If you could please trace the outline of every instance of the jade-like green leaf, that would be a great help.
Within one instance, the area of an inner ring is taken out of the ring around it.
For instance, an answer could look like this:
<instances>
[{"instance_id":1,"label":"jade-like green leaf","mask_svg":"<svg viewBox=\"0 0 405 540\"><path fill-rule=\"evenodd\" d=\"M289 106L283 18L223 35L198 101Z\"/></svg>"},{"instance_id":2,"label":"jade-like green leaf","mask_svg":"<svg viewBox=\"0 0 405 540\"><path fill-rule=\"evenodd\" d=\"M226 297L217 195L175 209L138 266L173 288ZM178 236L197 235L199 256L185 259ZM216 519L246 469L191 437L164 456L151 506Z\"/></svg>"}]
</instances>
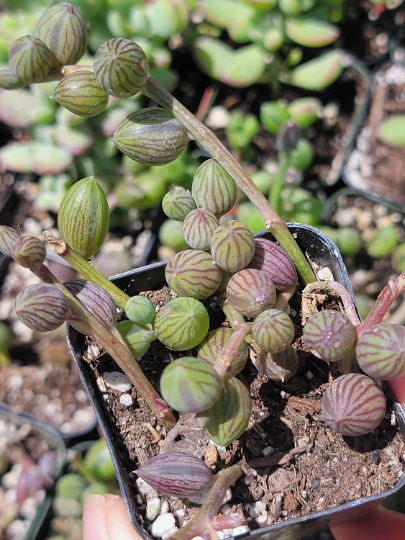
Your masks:
<instances>
[{"instance_id":1,"label":"jade-like green leaf","mask_svg":"<svg viewBox=\"0 0 405 540\"><path fill-rule=\"evenodd\" d=\"M9 144L0 149L0 168L14 172L27 173L34 171L34 147L37 143L30 142L25 143L15 143Z\"/></svg>"},{"instance_id":2,"label":"jade-like green leaf","mask_svg":"<svg viewBox=\"0 0 405 540\"><path fill-rule=\"evenodd\" d=\"M148 3L145 8L145 12L151 29L152 34L158 36L163 39L167 39L173 35L181 31L184 27L188 20L188 10L186 0L158 0L153 2Z\"/></svg>"},{"instance_id":3,"label":"jade-like green leaf","mask_svg":"<svg viewBox=\"0 0 405 540\"><path fill-rule=\"evenodd\" d=\"M303 64L281 77L284 82L309 90L313 90L318 91L322 90L331 84L339 77L343 70L342 57L342 51L336 49L323 54L318 57Z\"/></svg>"},{"instance_id":4,"label":"jade-like green leaf","mask_svg":"<svg viewBox=\"0 0 405 540\"><path fill-rule=\"evenodd\" d=\"M230 61L221 77L221 81L232 86L239 87L246 87L258 81L262 75L265 67L265 53L261 48L253 44L240 48L231 55Z\"/></svg>"},{"instance_id":5,"label":"jade-like green leaf","mask_svg":"<svg viewBox=\"0 0 405 540\"><path fill-rule=\"evenodd\" d=\"M93 142L93 138L88 135L82 131L72 129L68 126L62 124L57 126L55 134L56 134L56 141L60 147L75 156L79 155L87 151L91 146Z\"/></svg>"},{"instance_id":6,"label":"jade-like green leaf","mask_svg":"<svg viewBox=\"0 0 405 540\"><path fill-rule=\"evenodd\" d=\"M287 18L286 23L285 30L288 37L293 41L301 45L312 47L321 47L334 42L340 34L339 30L336 26L332 25L327 22L307 17L300 18Z\"/></svg>"},{"instance_id":7,"label":"jade-like green leaf","mask_svg":"<svg viewBox=\"0 0 405 540\"><path fill-rule=\"evenodd\" d=\"M394 146L401 147L405 147L405 114L400 115L394 115L382 122L378 130L378 136L382 139L384 143Z\"/></svg>"},{"instance_id":8,"label":"jade-like green leaf","mask_svg":"<svg viewBox=\"0 0 405 540\"><path fill-rule=\"evenodd\" d=\"M221 76L226 66L230 63L233 50L227 45L219 40L208 37L203 37L196 40L194 50L196 59L201 69L211 77L217 80L221 80Z\"/></svg>"},{"instance_id":9,"label":"jade-like green leaf","mask_svg":"<svg viewBox=\"0 0 405 540\"><path fill-rule=\"evenodd\" d=\"M252 17L254 13L254 10L248 6L228 0L205 0L202 4L202 8L206 21L210 22L210 23L225 29L229 27L235 19L248 19Z\"/></svg>"},{"instance_id":10,"label":"jade-like green leaf","mask_svg":"<svg viewBox=\"0 0 405 540\"><path fill-rule=\"evenodd\" d=\"M47 107L41 99L28 90L24 89L19 89L12 91L0 91L0 120L6 124L13 127L20 127L24 128L32 125L39 120L48 120L47 116L44 112L53 110L52 101L50 107Z\"/></svg>"},{"instance_id":11,"label":"jade-like green leaf","mask_svg":"<svg viewBox=\"0 0 405 540\"><path fill-rule=\"evenodd\" d=\"M47 174L56 174L65 171L71 163L73 158L71 153L64 149L50 144L38 144L35 150L34 157L34 170L38 175Z\"/></svg>"}]
</instances>

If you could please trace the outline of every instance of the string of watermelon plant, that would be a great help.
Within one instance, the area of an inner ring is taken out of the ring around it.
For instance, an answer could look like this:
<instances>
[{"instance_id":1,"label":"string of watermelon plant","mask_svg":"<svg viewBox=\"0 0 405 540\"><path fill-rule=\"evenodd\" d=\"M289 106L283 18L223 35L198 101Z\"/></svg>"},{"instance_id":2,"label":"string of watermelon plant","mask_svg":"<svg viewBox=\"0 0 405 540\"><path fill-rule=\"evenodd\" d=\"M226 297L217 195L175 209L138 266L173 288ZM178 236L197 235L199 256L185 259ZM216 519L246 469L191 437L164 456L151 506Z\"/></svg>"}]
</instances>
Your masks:
<instances>
[{"instance_id":1,"label":"string of watermelon plant","mask_svg":"<svg viewBox=\"0 0 405 540\"><path fill-rule=\"evenodd\" d=\"M36 35L19 38L10 50L10 69L0 71L0 85L8 89L58 79L53 98L69 110L81 116L94 116L106 108L110 94L123 99L141 91L163 107L142 110L128 116L117 128L113 140L123 153L142 164L163 165L175 160L184 150L190 139L196 139L213 157L196 170L191 193L178 187L163 199L163 208L169 217L183 222L183 235L191 249L179 253L166 264L166 281L179 296L165 305L156 313L150 301L143 297L130 298L97 273L86 260L101 247L108 229L108 206L101 189L93 178L84 179L73 187L63 202L58 220L62 241L48 233L44 236L87 279L61 284L44 264L46 253L43 241L30 235L19 236L12 228L0 227L0 250L39 277L44 283L29 286L16 299L16 310L19 317L28 327L41 331L55 329L66 320L80 332L93 337L118 363L158 418L170 429L176 421L170 407L180 412L195 413L196 420L217 444L225 446L239 437L248 425L251 411L250 392L237 377L247 361L246 341L253 343L262 356L262 368L270 379L285 381L297 372L298 358L293 345L294 327L290 318L283 310L297 287L297 270L304 285L311 285L316 279L310 265L285 224L243 170L214 135L158 83L149 77L146 57L141 48L130 40L115 38L103 44L97 52L93 66L74 66L86 48L86 26L81 14L69 4L60 4L47 10L37 24ZM362 324L355 324L342 312L326 310L315 313L304 326L303 340L316 356L339 367L344 374L331 383L323 398L323 420L344 435L361 435L374 429L385 415L386 403L384 394L376 379L390 380L405 374L405 328L384 324L383 317L395 299L405 288L404 272L383 290L370 314ZM222 492L242 474L241 464L234 464L216 479L206 502L191 523L172 537L184 540L209 530L211 538L217 538L215 530L227 520L212 517L218 512ZM160 383L163 399L158 395L133 358L144 354L155 338L172 351L188 351L198 346L197 355L178 358L165 367ZM236 186L242 189L259 211L265 224L281 245L265 239L255 239L248 227L235 220L219 221L232 207L236 198ZM209 314L201 301L218 292L219 302L234 329L219 328L209 333ZM123 309L128 319L117 323L116 305ZM178 489L174 474L165 484ZM181 458L172 462L176 469ZM153 485L153 473L148 481Z\"/></svg>"}]
</instances>

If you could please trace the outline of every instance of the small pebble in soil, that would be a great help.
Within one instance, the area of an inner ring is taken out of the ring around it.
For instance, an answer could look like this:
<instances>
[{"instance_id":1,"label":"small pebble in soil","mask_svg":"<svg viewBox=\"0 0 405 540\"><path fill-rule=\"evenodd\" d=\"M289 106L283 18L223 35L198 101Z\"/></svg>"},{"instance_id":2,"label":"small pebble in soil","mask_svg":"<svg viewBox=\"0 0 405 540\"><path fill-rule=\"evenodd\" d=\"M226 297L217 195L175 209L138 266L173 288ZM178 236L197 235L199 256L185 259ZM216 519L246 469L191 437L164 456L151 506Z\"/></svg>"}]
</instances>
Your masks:
<instances>
[{"instance_id":1,"label":"small pebble in soil","mask_svg":"<svg viewBox=\"0 0 405 540\"><path fill-rule=\"evenodd\" d=\"M133 399L131 395L125 393L120 396L120 404L121 404L125 406L131 406L133 403Z\"/></svg>"},{"instance_id":2,"label":"small pebble in soil","mask_svg":"<svg viewBox=\"0 0 405 540\"><path fill-rule=\"evenodd\" d=\"M155 497L148 500L146 508L146 519L150 521L154 521L158 516L161 512L161 508L162 504L160 499L156 497Z\"/></svg>"},{"instance_id":3,"label":"small pebble in soil","mask_svg":"<svg viewBox=\"0 0 405 540\"><path fill-rule=\"evenodd\" d=\"M274 447L268 446L267 447L263 449L262 454L263 452L263 456L267 456L273 454L275 451Z\"/></svg>"},{"instance_id":4,"label":"small pebble in soil","mask_svg":"<svg viewBox=\"0 0 405 540\"><path fill-rule=\"evenodd\" d=\"M159 538L166 538L175 532L177 529L174 516L170 513L166 513L158 516L156 520L152 523L151 532L152 536Z\"/></svg>"},{"instance_id":5,"label":"small pebble in soil","mask_svg":"<svg viewBox=\"0 0 405 540\"><path fill-rule=\"evenodd\" d=\"M105 385L108 387L121 392L126 392L130 391L132 387L131 383L126 375L122 373L117 371L107 372L103 374Z\"/></svg>"},{"instance_id":6,"label":"small pebble in soil","mask_svg":"<svg viewBox=\"0 0 405 540\"><path fill-rule=\"evenodd\" d=\"M158 492L148 484L143 480L143 479L139 478L136 481L136 485L138 490L140 494L141 495L148 498L158 497Z\"/></svg>"}]
</instances>

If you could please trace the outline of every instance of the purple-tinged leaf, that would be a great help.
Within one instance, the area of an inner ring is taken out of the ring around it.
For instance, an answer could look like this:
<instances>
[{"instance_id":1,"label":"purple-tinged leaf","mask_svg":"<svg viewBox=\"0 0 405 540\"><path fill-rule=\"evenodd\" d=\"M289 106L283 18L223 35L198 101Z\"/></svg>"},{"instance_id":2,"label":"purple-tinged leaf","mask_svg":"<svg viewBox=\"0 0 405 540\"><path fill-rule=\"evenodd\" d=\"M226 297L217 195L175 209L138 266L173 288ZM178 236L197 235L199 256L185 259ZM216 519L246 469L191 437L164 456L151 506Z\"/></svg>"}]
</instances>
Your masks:
<instances>
[{"instance_id":1,"label":"purple-tinged leaf","mask_svg":"<svg viewBox=\"0 0 405 540\"><path fill-rule=\"evenodd\" d=\"M247 317L256 317L265 310L273 307L276 299L276 290L269 274L255 269L244 269L233 275L229 281L226 288L226 295L229 302L232 306L243 315Z\"/></svg>"},{"instance_id":2,"label":"purple-tinged leaf","mask_svg":"<svg viewBox=\"0 0 405 540\"><path fill-rule=\"evenodd\" d=\"M298 356L295 350L292 346L289 346L281 352L273 353L268 353L266 357L266 374L269 379L281 382L283 383L293 377L297 370L299 363Z\"/></svg>"},{"instance_id":3,"label":"purple-tinged leaf","mask_svg":"<svg viewBox=\"0 0 405 540\"><path fill-rule=\"evenodd\" d=\"M213 213L218 219L231 210L236 201L237 193L236 184L232 178L215 159L211 159L204 162L197 170L194 175L192 186L192 195L198 207L206 209Z\"/></svg>"},{"instance_id":4,"label":"purple-tinged leaf","mask_svg":"<svg viewBox=\"0 0 405 540\"><path fill-rule=\"evenodd\" d=\"M282 351L290 345L294 337L294 326L290 317L285 313L278 309L268 309L259 315L254 322L252 328L252 334L253 338L259 347L269 353L277 353Z\"/></svg>"},{"instance_id":5,"label":"purple-tinged leaf","mask_svg":"<svg viewBox=\"0 0 405 540\"><path fill-rule=\"evenodd\" d=\"M44 283L40 283L30 285L18 294L15 303L15 308L17 315L21 322L31 329L36 331L43 332L54 330L59 327L68 319L69 313L69 308L67 299L61 291L53 285Z\"/></svg>"},{"instance_id":6,"label":"purple-tinged leaf","mask_svg":"<svg viewBox=\"0 0 405 540\"><path fill-rule=\"evenodd\" d=\"M183 235L186 242L191 248L199 250L209 250L212 236L219 224L218 220L213 213L208 210L202 208L198 208L191 211L186 217L183 223Z\"/></svg>"},{"instance_id":7,"label":"purple-tinged leaf","mask_svg":"<svg viewBox=\"0 0 405 540\"><path fill-rule=\"evenodd\" d=\"M46 250L44 242L40 239L32 235L21 235L12 247L12 258L21 266L27 268L40 268L44 262L46 257Z\"/></svg>"},{"instance_id":8,"label":"purple-tinged leaf","mask_svg":"<svg viewBox=\"0 0 405 540\"><path fill-rule=\"evenodd\" d=\"M217 265L224 270L230 272L236 272L246 267L253 257L255 246L254 236L247 226L240 222L235 220L230 220L217 227L212 237L211 244L211 252L214 260Z\"/></svg>"},{"instance_id":9,"label":"purple-tinged leaf","mask_svg":"<svg viewBox=\"0 0 405 540\"><path fill-rule=\"evenodd\" d=\"M370 432L376 428L384 418L386 410L386 399L383 391L375 381L366 375L358 374L349 374L341 376L337 379L329 386L324 395L322 401L322 416L325 422L334 430L344 435L353 436L359 436Z\"/></svg>"},{"instance_id":10,"label":"purple-tinged leaf","mask_svg":"<svg viewBox=\"0 0 405 540\"><path fill-rule=\"evenodd\" d=\"M206 337L201 343L198 348L197 355L200 358L212 364L214 363L229 339L233 333L232 328L220 327L209 332ZM232 363L230 375L235 376L242 370L246 364L248 356L248 348L246 343L243 343Z\"/></svg>"},{"instance_id":11,"label":"purple-tinged leaf","mask_svg":"<svg viewBox=\"0 0 405 540\"><path fill-rule=\"evenodd\" d=\"M13 229L9 227L5 226L0 226L0 252L4 254L4 255L8 257L12 257L12 248L19 238L18 233Z\"/></svg>"}]
</instances>

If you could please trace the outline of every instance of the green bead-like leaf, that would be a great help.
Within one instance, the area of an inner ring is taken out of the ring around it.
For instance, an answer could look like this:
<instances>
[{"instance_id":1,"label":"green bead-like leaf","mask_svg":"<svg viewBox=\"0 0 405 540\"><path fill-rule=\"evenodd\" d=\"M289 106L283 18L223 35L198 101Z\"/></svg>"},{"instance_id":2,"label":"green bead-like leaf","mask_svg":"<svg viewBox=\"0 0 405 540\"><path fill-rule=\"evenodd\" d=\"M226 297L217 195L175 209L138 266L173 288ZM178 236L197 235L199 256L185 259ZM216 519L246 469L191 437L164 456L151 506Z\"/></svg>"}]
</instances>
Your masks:
<instances>
[{"instance_id":1,"label":"green bead-like leaf","mask_svg":"<svg viewBox=\"0 0 405 540\"><path fill-rule=\"evenodd\" d=\"M294 326L290 317L285 313L278 309L269 309L258 315L254 322L252 329L252 334L253 338L259 347L269 353L277 353L282 351L290 345L294 337Z\"/></svg>"},{"instance_id":2,"label":"green bead-like leaf","mask_svg":"<svg viewBox=\"0 0 405 540\"><path fill-rule=\"evenodd\" d=\"M27 85L26 83L18 79L13 73L10 69L2 69L0 72L0 88L7 90L13 90L21 88Z\"/></svg>"},{"instance_id":3,"label":"green bead-like leaf","mask_svg":"<svg viewBox=\"0 0 405 540\"><path fill-rule=\"evenodd\" d=\"M220 327L210 331L198 347L197 356L202 359L213 364L219 355L233 333L231 328ZM243 343L232 363L230 375L235 376L242 370L246 364L248 356L248 348L246 343Z\"/></svg>"},{"instance_id":4,"label":"green bead-like leaf","mask_svg":"<svg viewBox=\"0 0 405 540\"><path fill-rule=\"evenodd\" d=\"M52 98L72 113L82 117L91 117L100 114L107 106L109 98L108 94L101 88L92 72L88 71L79 71L71 73L62 79L55 88Z\"/></svg>"},{"instance_id":5,"label":"green bead-like leaf","mask_svg":"<svg viewBox=\"0 0 405 540\"><path fill-rule=\"evenodd\" d=\"M386 399L383 391L377 383L371 378L365 375L359 374L346 374L333 381L325 393L322 400L322 416L325 422L334 430L344 435L351 436L360 436L370 432L378 426L384 418L386 410Z\"/></svg>"},{"instance_id":6,"label":"green bead-like leaf","mask_svg":"<svg viewBox=\"0 0 405 540\"><path fill-rule=\"evenodd\" d=\"M127 302L125 308L125 312L129 320L139 325L143 325L151 323L155 320L156 312L154 307L151 301L146 297L137 295L130 298Z\"/></svg>"},{"instance_id":7,"label":"green bead-like leaf","mask_svg":"<svg viewBox=\"0 0 405 540\"><path fill-rule=\"evenodd\" d=\"M303 334L303 339L306 344L313 349L318 356L324 360L330 362L335 362L341 359L351 351L355 338L355 331L354 327L346 315L337 311L327 310L323 310L310 317L304 327Z\"/></svg>"},{"instance_id":8,"label":"green bead-like leaf","mask_svg":"<svg viewBox=\"0 0 405 540\"><path fill-rule=\"evenodd\" d=\"M230 279L226 288L226 296L230 304L243 315L247 317L256 317L265 310L273 307L276 299L276 289L269 274L255 269L243 269L234 274Z\"/></svg>"},{"instance_id":9,"label":"green bead-like leaf","mask_svg":"<svg viewBox=\"0 0 405 540\"><path fill-rule=\"evenodd\" d=\"M226 446L239 437L244 431L249 421L251 410L251 398L248 389L236 378L232 377L226 384L226 390L212 408L196 415L199 424L203 426L205 430L213 441L220 446Z\"/></svg>"},{"instance_id":10,"label":"green bead-like leaf","mask_svg":"<svg viewBox=\"0 0 405 540\"><path fill-rule=\"evenodd\" d=\"M293 41L301 45L312 47L321 47L329 44L335 41L338 37L340 33L338 28L324 21L307 17L303 17L299 18L287 18L285 25L285 30L288 37Z\"/></svg>"},{"instance_id":11,"label":"green bead-like leaf","mask_svg":"<svg viewBox=\"0 0 405 540\"><path fill-rule=\"evenodd\" d=\"M380 228L373 229L371 236L367 239L366 248L369 255L378 259L389 256L392 251L396 246L398 242L398 238L395 224L391 223Z\"/></svg>"},{"instance_id":12,"label":"green bead-like leaf","mask_svg":"<svg viewBox=\"0 0 405 540\"><path fill-rule=\"evenodd\" d=\"M156 335L154 331L139 326L131 321L122 321L117 324L117 327L125 342L129 347L135 359L136 358L143 356L149 348L151 342L156 339Z\"/></svg>"},{"instance_id":13,"label":"green bead-like leaf","mask_svg":"<svg viewBox=\"0 0 405 540\"><path fill-rule=\"evenodd\" d=\"M186 147L188 140L188 135L187 131L168 111L158 108L151 108L138 111L128 116L117 128L112 139L118 148L126 155L132 159L140 163L150 165L164 165L173 161L180 156Z\"/></svg>"},{"instance_id":14,"label":"green bead-like leaf","mask_svg":"<svg viewBox=\"0 0 405 540\"><path fill-rule=\"evenodd\" d=\"M380 139L387 144L397 147L405 147L405 115L403 114L401 115L394 115L390 117L381 123L378 129L378 135Z\"/></svg>"},{"instance_id":15,"label":"green bead-like leaf","mask_svg":"<svg viewBox=\"0 0 405 540\"><path fill-rule=\"evenodd\" d=\"M206 308L195 298L177 298L169 302L160 309L156 316L155 323L155 329L158 339L168 348L174 350L188 350L198 345L204 338L208 332L209 324L209 317Z\"/></svg>"},{"instance_id":16,"label":"green bead-like leaf","mask_svg":"<svg viewBox=\"0 0 405 540\"><path fill-rule=\"evenodd\" d=\"M235 220L230 220L218 226L212 237L211 246L211 252L215 262L219 267L229 272L236 272L246 267L251 260L253 256L255 248L255 240L253 235L247 226Z\"/></svg>"},{"instance_id":17,"label":"green bead-like leaf","mask_svg":"<svg viewBox=\"0 0 405 540\"><path fill-rule=\"evenodd\" d=\"M12 46L9 53L9 67L16 78L26 84L37 83L41 82L48 74L51 68L52 60L50 51L44 42L36 37L27 35L20 38L15 41Z\"/></svg>"},{"instance_id":18,"label":"green bead-like leaf","mask_svg":"<svg viewBox=\"0 0 405 540\"><path fill-rule=\"evenodd\" d=\"M170 219L177 221L183 221L190 212L196 208L196 204L194 199L190 192L181 186L175 186L175 188L167 193L163 198L162 205L163 210Z\"/></svg>"},{"instance_id":19,"label":"green bead-like leaf","mask_svg":"<svg viewBox=\"0 0 405 540\"><path fill-rule=\"evenodd\" d=\"M405 374L405 328L397 324L390 324L382 323L374 326L363 333L358 340L356 351L357 360L361 369L368 375L376 379L385 380L392 380L400 377Z\"/></svg>"},{"instance_id":20,"label":"green bead-like leaf","mask_svg":"<svg viewBox=\"0 0 405 540\"><path fill-rule=\"evenodd\" d=\"M26 268L37 269L41 267L45 260L46 256L46 250L44 242L35 236L29 235L21 235L12 247L12 255L14 260L20 265Z\"/></svg>"},{"instance_id":21,"label":"green bead-like leaf","mask_svg":"<svg viewBox=\"0 0 405 540\"><path fill-rule=\"evenodd\" d=\"M98 251L103 243L109 228L109 210L107 201L104 192L93 176L79 181L71 187L63 198L58 215L58 226L61 237L69 246L80 254L84 259L88 259Z\"/></svg>"},{"instance_id":22,"label":"green bead-like leaf","mask_svg":"<svg viewBox=\"0 0 405 540\"><path fill-rule=\"evenodd\" d=\"M183 235L186 242L191 248L199 250L209 250L212 236L219 224L218 220L212 212L203 208L198 208L193 210L188 214L183 223Z\"/></svg>"},{"instance_id":23,"label":"green bead-like leaf","mask_svg":"<svg viewBox=\"0 0 405 540\"><path fill-rule=\"evenodd\" d=\"M69 315L69 308L67 299L61 291L53 285L44 283L30 285L17 295L15 305L16 313L21 322L31 329L41 332L54 330L62 325L67 319Z\"/></svg>"},{"instance_id":24,"label":"green bead-like leaf","mask_svg":"<svg viewBox=\"0 0 405 540\"><path fill-rule=\"evenodd\" d=\"M208 363L200 359L192 357L183 357L172 362L166 367L162 375L160 383L162 396L168 404L176 410L182 412L194 413L205 410L213 406L218 400L221 394L222 387L220 379L213 367Z\"/></svg>"},{"instance_id":25,"label":"green bead-like leaf","mask_svg":"<svg viewBox=\"0 0 405 540\"><path fill-rule=\"evenodd\" d=\"M261 105L260 112L260 117L261 123L266 130L275 135L279 132L281 126L286 122L291 119L291 114L286 106L275 101L270 102L266 102Z\"/></svg>"},{"instance_id":26,"label":"green bead-like leaf","mask_svg":"<svg viewBox=\"0 0 405 540\"><path fill-rule=\"evenodd\" d=\"M204 162L196 171L193 179L192 190L192 194L197 206L210 211L219 219L223 215L230 211L236 202L237 191L235 182L232 178L215 159L211 159Z\"/></svg>"},{"instance_id":27,"label":"green bead-like leaf","mask_svg":"<svg viewBox=\"0 0 405 540\"><path fill-rule=\"evenodd\" d=\"M86 51L88 34L87 30L86 23L80 12L73 6L67 3L61 3L53 6L48 9L43 13L38 22L35 31L35 35L43 41L48 47L52 53L52 67L56 67L76 64Z\"/></svg>"},{"instance_id":28,"label":"green bead-like leaf","mask_svg":"<svg viewBox=\"0 0 405 540\"><path fill-rule=\"evenodd\" d=\"M285 82L309 90L314 90L318 91L322 90L331 84L339 77L343 70L342 53L339 49L334 49L315 58L299 66L285 76Z\"/></svg>"},{"instance_id":29,"label":"green bead-like leaf","mask_svg":"<svg viewBox=\"0 0 405 540\"><path fill-rule=\"evenodd\" d=\"M114 193L117 201L117 205L121 208L126 209L134 207L143 210L157 206L160 202L166 191L166 181L155 174L153 170L146 173L126 176L117 186Z\"/></svg>"},{"instance_id":30,"label":"green bead-like leaf","mask_svg":"<svg viewBox=\"0 0 405 540\"><path fill-rule=\"evenodd\" d=\"M222 273L219 267L215 264L211 255L203 251L197 250L184 250L171 258L166 266L165 273L166 280L171 288L180 295L200 299L207 298L213 294L220 286L222 279Z\"/></svg>"},{"instance_id":31,"label":"green bead-like leaf","mask_svg":"<svg viewBox=\"0 0 405 540\"><path fill-rule=\"evenodd\" d=\"M143 50L135 43L129 39L117 38L106 41L96 52L94 64L94 71L96 79L105 92L113 96L121 98L132 96L138 93L145 83L148 75L149 68L146 56Z\"/></svg>"},{"instance_id":32,"label":"green bead-like leaf","mask_svg":"<svg viewBox=\"0 0 405 540\"><path fill-rule=\"evenodd\" d=\"M266 366L266 374L269 379L283 383L293 377L298 368L299 362L298 356L294 348L290 345L282 351L273 353L268 353L265 360Z\"/></svg>"},{"instance_id":33,"label":"green bead-like leaf","mask_svg":"<svg viewBox=\"0 0 405 540\"><path fill-rule=\"evenodd\" d=\"M299 127L303 129L311 125L315 121L320 118L322 110L322 104L317 98L309 97L297 99L287 106L287 109L291 116L291 118Z\"/></svg>"}]
</instances>

